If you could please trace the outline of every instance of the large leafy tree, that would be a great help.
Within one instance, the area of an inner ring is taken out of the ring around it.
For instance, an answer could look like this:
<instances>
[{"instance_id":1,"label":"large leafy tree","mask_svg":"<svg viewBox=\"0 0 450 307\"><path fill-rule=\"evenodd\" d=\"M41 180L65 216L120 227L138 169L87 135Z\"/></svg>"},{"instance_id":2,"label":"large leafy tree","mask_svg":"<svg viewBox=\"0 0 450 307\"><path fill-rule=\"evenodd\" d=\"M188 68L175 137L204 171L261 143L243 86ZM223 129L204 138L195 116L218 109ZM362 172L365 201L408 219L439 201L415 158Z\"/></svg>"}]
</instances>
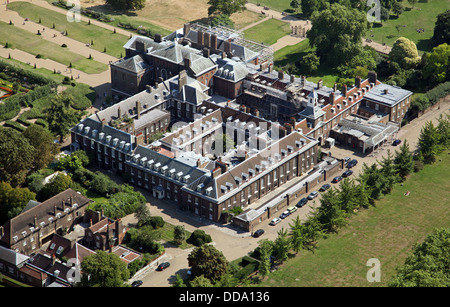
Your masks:
<instances>
[{"instance_id":1,"label":"large leafy tree","mask_svg":"<svg viewBox=\"0 0 450 307\"><path fill-rule=\"evenodd\" d=\"M440 228L433 231L425 240L422 244L416 244L411 253L406 259L404 264L397 269L397 274L388 285L392 287L450 287L450 228Z\"/></svg>"},{"instance_id":2,"label":"large leafy tree","mask_svg":"<svg viewBox=\"0 0 450 307\"><path fill-rule=\"evenodd\" d=\"M123 287L128 279L130 274L127 268L126 263L121 260L117 255L100 250L99 250L94 254L86 257L81 264L81 269L82 273L80 285L86 287Z\"/></svg>"},{"instance_id":3,"label":"large leafy tree","mask_svg":"<svg viewBox=\"0 0 450 307\"><path fill-rule=\"evenodd\" d=\"M426 55L425 65L423 69L423 77L429 80L435 84L443 82L450 79L450 45L445 43L433 48L432 52Z\"/></svg>"},{"instance_id":4,"label":"large leafy tree","mask_svg":"<svg viewBox=\"0 0 450 307\"><path fill-rule=\"evenodd\" d=\"M26 177L33 165L35 149L29 142L27 138L24 138L22 134L16 130L7 128L2 128L0 131L0 181L4 181L9 183L14 187L25 182Z\"/></svg>"},{"instance_id":5,"label":"large leafy tree","mask_svg":"<svg viewBox=\"0 0 450 307\"><path fill-rule=\"evenodd\" d=\"M144 8L145 6L145 0L105 0L106 3L111 5L114 9L119 10L140 10Z\"/></svg>"},{"instance_id":6,"label":"large leafy tree","mask_svg":"<svg viewBox=\"0 0 450 307\"><path fill-rule=\"evenodd\" d=\"M35 124L28 127L23 133L23 135L35 149L35 153L33 156L33 170L37 170L41 169L45 167L52 162L55 156L59 151L58 145L54 142L54 138L50 131L43 127Z\"/></svg>"},{"instance_id":7,"label":"large leafy tree","mask_svg":"<svg viewBox=\"0 0 450 307\"><path fill-rule=\"evenodd\" d=\"M49 124L49 130L56 135L60 136L60 141L63 141L64 136L69 133L69 129L75 125L80 120L82 116L81 112L74 109L70 106L74 103L73 99L73 95L63 93L58 95L54 98L51 101L50 107L47 111L47 120Z\"/></svg>"},{"instance_id":8,"label":"large leafy tree","mask_svg":"<svg viewBox=\"0 0 450 307\"><path fill-rule=\"evenodd\" d=\"M301 9L303 14L306 18L310 18L314 12L322 10L326 8L328 4L327 1L323 0L302 0L300 4Z\"/></svg>"},{"instance_id":9,"label":"large leafy tree","mask_svg":"<svg viewBox=\"0 0 450 307\"><path fill-rule=\"evenodd\" d=\"M356 9L349 8L334 2L329 8L319 11L314 12L311 17L312 28L307 33L311 47L316 47L317 53L320 57L325 59L330 63L337 66L350 60L362 51L361 40L367 30L367 24L366 15L362 12Z\"/></svg>"},{"instance_id":10,"label":"large leafy tree","mask_svg":"<svg viewBox=\"0 0 450 307\"><path fill-rule=\"evenodd\" d=\"M0 226L8 220L12 218L22 211L26 204L31 200L35 200L35 193L31 192L28 188L22 188L18 187L14 188L7 182L0 182Z\"/></svg>"},{"instance_id":11,"label":"large leafy tree","mask_svg":"<svg viewBox=\"0 0 450 307\"><path fill-rule=\"evenodd\" d=\"M446 10L445 12L438 15L437 14L437 18L434 29L433 38L435 45L439 45L445 43L450 44L450 10Z\"/></svg>"},{"instance_id":12,"label":"large leafy tree","mask_svg":"<svg viewBox=\"0 0 450 307\"><path fill-rule=\"evenodd\" d=\"M208 10L208 16L224 15L229 16L230 16L235 13L238 12L245 10L245 6L246 0L210 0L206 3L209 5Z\"/></svg>"},{"instance_id":13,"label":"large leafy tree","mask_svg":"<svg viewBox=\"0 0 450 307\"><path fill-rule=\"evenodd\" d=\"M197 277L202 275L213 283L221 279L222 275L224 275L227 271L229 264L222 252L218 250L213 246L208 244L204 244L199 247L196 247L188 256L188 263L191 268L192 276Z\"/></svg>"},{"instance_id":14,"label":"large leafy tree","mask_svg":"<svg viewBox=\"0 0 450 307\"><path fill-rule=\"evenodd\" d=\"M417 49L415 43L405 37L401 37L396 40L389 54L389 60L393 61L399 64L401 68L408 69L415 68L419 64L420 60Z\"/></svg>"}]
</instances>

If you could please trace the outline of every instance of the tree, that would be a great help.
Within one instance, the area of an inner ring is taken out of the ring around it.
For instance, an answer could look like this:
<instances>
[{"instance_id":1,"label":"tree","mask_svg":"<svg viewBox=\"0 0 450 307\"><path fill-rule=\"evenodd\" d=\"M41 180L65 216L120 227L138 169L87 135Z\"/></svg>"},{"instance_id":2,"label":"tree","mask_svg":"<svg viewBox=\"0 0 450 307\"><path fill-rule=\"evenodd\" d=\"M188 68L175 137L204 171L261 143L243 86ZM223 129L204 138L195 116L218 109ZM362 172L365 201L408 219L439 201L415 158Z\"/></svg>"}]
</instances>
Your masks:
<instances>
[{"instance_id":1,"label":"tree","mask_svg":"<svg viewBox=\"0 0 450 307\"><path fill-rule=\"evenodd\" d=\"M188 256L188 263L191 268L192 276L197 277L202 275L206 278L212 282L218 281L227 271L229 264L222 252L216 249L213 245L204 244L203 245L194 249Z\"/></svg>"},{"instance_id":2,"label":"tree","mask_svg":"<svg viewBox=\"0 0 450 307\"><path fill-rule=\"evenodd\" d=\"M123 287L128 279L130 274L125 263L117 255L100 250L98 250L95 254L87 256L81 264L81 273L82 271L80 285L84 287Z\"/></svg>"},{"instance_id":3,"label":"tree","mask_svg":"<svg viewBox=\"0 0 450 307\"><path fill-rule=\"evenodd\" d=\"M414 162L413 157L410 151L408 143L406 139L403 144L400 146L400 150L395 152L394 160L394 164L397 174L403 179L413 171L414 167Z\"/></svg>"},{"instance_id":4,"label":"tree","mask_svg":"<svg viewBox=\"0 0 450 307\"><path fill-rule=\"evenodd\" d=\"M338 192L335 188L327 190L324 194L323 192L320 202L321 204L318 210L318 219L324 228L328 232L337 232L337 229L347 224L345 210L342 210Z\"/></svg>"},{"instance_id":5,"label":"tree","mask_svg":"<svg viewBox=\"0 0 450 307\"><path fill-rule=\"evenodd\" d=\"M176 244L181 245L186 238L186 231L184 227L185 226L180 225L176 225L174 229L174 239L176 243Z\"/></svg>"},{"instance_id":6,"label":"tree","mask_svg":"<svg viewBox=\"0 0 450 307\"><path fill-rule=\"evenodd\" d=\"M396 62L404 69L408 69L416 67L420 61L420 58L418 54L417 48L415 43L408 39L403 37L399 37L395 42L389 54L389 60Z\"/></svg>"},{"instance_id":7,"label":"tree","mask_svg":"<svg viewBox=\"0 0 450 307\"><path fill-rule=\"evenodd\" d=\"M395 13L397 17L397 18L403 13L404 9L404 7L402 3L400 2L395 2L392 8L393 13Z\"/></svg>"},{"instance_id":8,"label":"tree","mask_svg":"<svg viewBox=\"0 0 450 307\"><path fill-rule=\"evenodd\" d=\"M387 155L386 157L382 157L381 161L377 161L381 167L380 172L383 178L381 188L381 192L384 194L390 193L395 183L399 182L399 177L396 171L396 168L394 162L393 157L389 149L387 151Z\"/></svg>"},{"instance_id":9,"label":"tree","mask_svg":"<svg viewBox=\"0 0 450 307\"><path fill-rule=\"evenodd\" d=\"M364 183L368 194L369 201L373 204L374 200L379 199L382 193L383 180L384 180L382 175L380 171L377 167L377 163L373 163L370 167L365 162L358 178L359 184Z\"/></svg>"},{"instance_id":10,"label":"tree","mask_svg":"<svg viewBox=\"0 0 450 307\"><path fill-rule=\"evenodd\" d=\"M15 187L25 182L25 180L30 170L33 166L35 148L29 143L28 139L23 137L21 133L14 129L6 128L0 128L0 181L9 182L11 186Z\"/></svg>"},{"instance_id":11,"label":"tree","mask_svg":"<svg viewBox=\"0 0 450 307\"><path fill-rule=\"evenodd\" d=\"M80 121L81 117L81 112L71 108L71 106L74 102L73 100L73 96L69 94L62 93L53 98L51 102L50 106L47 111L47 120L49 124L49 130L56 135L60 136L60 141L62 142L65 135L68 134L70 128Z\"/></svg>"},{"instance_id":12,"label":"tree","mask_svg":"<svg viewBox=\"0 0 450 307\"><path fill-rule=\"evenodd\" d=\"M447 113L445 117L442 113L438 119L437 131L438 133L438 143L444 148L448 148L450 145L450 115L448 114Z\"/></svg>"},{"instance_id":13,"label":"tree","mask_svg":"<svg viewBox=\"0 0 450 307\"><path fill-rule=\"evenodd\" d=\"M24 130L23 135L34 148L35 152L33 156L33 164L32 168L34 172L45 167L52 162L55 156L59 151L58 144L54 143L54 138L50 131L43 127L37 124L33 124Z\"/></svg>"},{"instance_id":14,"label":"tree","mask_svg":"<svg viewBox=\"0 0 450 307\"><path fill-rule=\"evenodd\" d=\"M291 240L289 238L287 230L286 231L283 226L283 228L277 232L278 235L274 242L273 247L273 254L277 261L281 263L287 260L288 258L289 252L292 246Z\"/></svg>"},{"instance_id":15,"label":"tree","mask_svg":"<svg viewBox=\"0 0 450 307\"><path fill-rule=\"evenodd\" d=\"M420 153L423 158L425 163L433 163L437 154L439 151L439 137L437 129L431 121L427 121L422 128L419 136L419 140L418 145Z\"/></svg>"},{"instance_id":16,"label":"tree","mask_svg":"<svg viewBox=\"0 0 450 307\"><path fill-rule=\"evenodd\" d=\"M437 19L434 27L434 31L432 39L434 43L436 46L445 43L450 44L450 10L446 10L445 12L438 15L437 14Z\"/></svg>"},{"instance_id":17,"label":"tree","mask_svg":"<svg viewBox=\"0 0 450 307\"><path fill-rule=\"evenodd\" d=\"M307 18L310 18L314 12L322 10L326 8L327 4L327 2L323 0L301 0L300 6L302 10L302 14Z\"/></svg>"},{"instance_id":18,"label":"tree","mask_svg":"<svg viewBox=\"0 0 450 307\"><path fill-rule=\"evenodd\" d=\"M59 173L59 174L52 178L50 182L45 185L44 186L39 192L38 194L38 198L41 202L42 201L46 200L60 193L73 186L73 183L70 175L67 175L63 173Z\"/></svg>"},{"instance_id":19,"label":"tree","mask_svg":"<svg viewBox=\"0 0 450 307\"><path fill-rule=\"evenodd\" d=\"M272 252L273 248L273 242L267 239L264 239L258 242L260 257L260 261L258 269L259 270L259 274L264 277L268 275L270 271L271 261L270 257L271 257Z\"/></svg>"},{"instance_id":20,"label":"tree","mask_svg":"<svg viewBox=\"0 0 450 307\"><path fill-rule=\"evenodd\" d=\"M305 227L301 222L299 216L297 216L295 220L294 219L293 224L290 224L291 230L290 234L291 238L292 246L293 250L297 253L304 247L305 241L305 236L304 231Z\"/></svg>"},{"instance_id":21,"label":"tree","mask_svg":"<svg viewBox=\"0 0 450 307\"><path fill-rule=\"evenodd\" d=\"M408 3L412 5L412 9L414 9L415 5L417 1L418 0L408 0Z\"/></svg>"},{"instance_id":22,"label":"tree","mask_svg":"<svg viewBox=\"0 0 450 307\"><path fill-rule=\"evenodd\" d=\"M415 244L411 252L407 257L403 265L397 268L397 273L388 285L391 287L450 287L450 243L450 228L440 228L435 230L420 244Z\"/></svg>"},{"instance_id":23,"label":"tree","mask_svg":"<svg viewBox=\"0 0 450 307\"><path fill-rule=\"evenodd\" d=\"M28 188L22 188L18 187L14 188L7 182L0 182L0 225L2 225L8 220L12 218L18 214L15 213L20 213L27 203L31 200L35 200L35 193L31 192Z\"/></svg>"},{"instance_id":24,"label":"tree","mask_svg":"<svg viewBox=\"0 0 450 307\"><path fill-rule=\"evenodd\" d=\"M114 9L119 10L140 10L144 8L145 6L145 0L105 0L105 2L113 7Z\"/></svg>"},{"instance_id":25,"label":"tree","mask_svg":"<svg viewBox=\"0 0 450 307\"><path fill-rule=\"evenodd\" d=\"M334 3L329 8L319 11L314 12L311 17L312 28L307 33L311 47L316 47L316 51L319 56L335 66L346 62L360 53L362 49L361 44L361 40L367 30L367 23L366 16L363 12Z\"/></svg>"},{"instance_id":26,"label":"tree","mask_svg":"<svg viewBox=\"0 0 450 307\"><path fill-rule=\"evenodd\" d=\"M294 12L297 12L299 7L300 7L301 3L301 1L297 0L293 0L290 2L290 6L296 11Z\"/></svg>"},{"instance_id":27,"label":"tree","mask_svg":"<svg viewBox=\"0 0 450 307\"><path fill-rule=\"evenodd\" d=\"M299 63L301 73L307 76L312 76L317 70L320 64L320 57L317 56L314 52L310 52L302 58L302 59Z\"/></svg>"},{"instance_id":28,"label":"tree","mask_svg":"<svg viewBox=\"0 0 450 307\"><path fill-rule=\"evenodd\" d=\"M210 0L206 3L209 5L208 10L208 16L221 15L225 15L230 16L235 13L237 12L244 11L245 9L246 0Z\"/></svg>"},{"instance_id":29,"label":"tree","mask_svg":"<svg viewBox=\"0 0 450 307\"><path fill-rule=\"evenodd\" d=\"M445 43L433 48L431 53L427 54L425 64L423 68L423 78L430 80L434 84L441 83L447 80L450 80L450 45Z\"/></svg>"},{"instance_id":30,"label":"tree","mask_svg":"<svg viewBox=\"0 0 450 307\"><path fill-rule=\"evenodd\" d=\"M142 204L141 204L135 212L134 215L135 217L138 221L137 225L139 226L137 227L141 227L145 225L149 225L150 224L151 216L150 211L146 204L144 203Z\"/></svg>"},{"instance_id":31,"label":"tree","mask_svg":"<svg viewBox=\"0 0 450 307\"><path fill-rule=\"evenodd\" d=\"M386 8L382 6L380 10L380 14L381 24L383 21L387 21L389 18L389 10Z\"/></svg>"}]
</instances>

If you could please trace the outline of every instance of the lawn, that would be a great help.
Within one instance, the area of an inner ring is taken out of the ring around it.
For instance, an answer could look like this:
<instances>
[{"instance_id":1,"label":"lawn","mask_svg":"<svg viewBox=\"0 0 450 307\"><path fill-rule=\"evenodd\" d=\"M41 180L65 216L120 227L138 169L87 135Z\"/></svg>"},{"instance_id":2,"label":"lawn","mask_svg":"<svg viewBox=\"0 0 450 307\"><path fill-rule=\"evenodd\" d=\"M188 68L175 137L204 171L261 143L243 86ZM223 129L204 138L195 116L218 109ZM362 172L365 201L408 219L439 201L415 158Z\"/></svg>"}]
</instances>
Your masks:
<instances>
[{"instance_id":1,"label":"lawn","mask_svg":"<svg viewBox=\"0 0 450 307\"><path fill-rule=\"evenodd\" d=\"M285 66L289 64L293 64L300 60L308 53L315 50L315 48L311 48L309 44L309 40L305 39L299 43L291 46L287 46L279 50L274 53L274 61L275 69L281 69ZM327 65L321 64L318 69L314 76L307 76L308 81L316 82L322 79L325 86L329 87L333 87L335 82L337 82L339 77L335 71ZM288 72L291 74L293 73L298 76L299 74L297 69L293 72Z\"/></svg>"},{"instance_id":2,"label":"lawn","mask_svg":"<svg viewBox=\"0 0 450 307\"><path fill-rule=\"evenodd\" d=\"M26 2L13 2L8 5L8 9L16 11L23 17L27 17L34 22L38 22L41 18L41 25L52 28L54 23L55 29L62 33L67 31L68 37L84 43L95 43L90 47L103 53L105 46L107 54L117 57L123 52L123 45L128 41L129 37L118 33L114 33L111 31L106 29L83 21L77 22L69 22L65 14L63 14Z\"/></svg>"},{"instance_id":3,"label":"lawn","mask_svg":"<svg viewBox=\"0 0 450 307\"><path fill-rule=\"evenodd\" d=\"M276 19L270 19L265 21L250 28L244 31L244 38L257 42L263 43L266 45L271 45L277 42L280 38L290 34L291 33L290 24Z\"/></svg>"},{"instance_id":4,"label":"lawn","mask_svg":"<svg viewBox=\"0 0 450 307\"><path fill-rule=\"evenodd\" d=\"M406 0L402 0L405 10L398 18L391 12L390 20L383 22L383 25L378 24L374 24L372 32L368 31L366 37L371 39L380 43L385 43L391 47L399 37L405 37L415 42L420 53L432 51L431 50L433 46L431 40L433 33L434 27L438 14L445 12L445 10L450 9L450 2L447 0L434 0L426 2L417 2L413 10L411 5ZM416 29L424 29L424 32L417 32ZM400 26L399 31L398 32L396 26Z\"/></svg>"},{"instance_id":5,"label":"lawn","mask_svg":"<svg viewBox=\"0 0 450 307\"><path fill-rule=\"evenodd\" d=\"M66 65L72 64L74 69L78 69L87 73L92 74L100 73L108 69L108 65L92 60L86 58L80 55L63 48L57 44L46 40L30 32L4 22L0 21L0 44L5 45L7 41L11 48L16 48L34 55L40 54L43 58L47 58ZM14 54L12 50L11 55L14 59Z\"/></svg>"},{"instance_id":6,"label":"lawn","mask_svg":"<svg viewBox=\"0 0 450 307\"><path fill-rule=\"evenodd\" d=\"M287 287L298 286L361 287L386 286L395 274L395 268L403 263L415 243L421 243L434 228L447 227L450 223L450 157L447 150L439 156L436 163L432 165L426 165L422 171L413 174L404 182L403 187L399 184L393 189L392 193L377 201L376 206L360 212L351 218L348 225L336 234L319 241L317 250L313 253L305 250L289 260L259 285L264 286L282 286ZM378 258L381 265L381 283L369 283L366 278L367 271L371 268L365 265L370 258ZM405 191L410 191L409 197L404 195Z\"/></svg>"}]
</instances>

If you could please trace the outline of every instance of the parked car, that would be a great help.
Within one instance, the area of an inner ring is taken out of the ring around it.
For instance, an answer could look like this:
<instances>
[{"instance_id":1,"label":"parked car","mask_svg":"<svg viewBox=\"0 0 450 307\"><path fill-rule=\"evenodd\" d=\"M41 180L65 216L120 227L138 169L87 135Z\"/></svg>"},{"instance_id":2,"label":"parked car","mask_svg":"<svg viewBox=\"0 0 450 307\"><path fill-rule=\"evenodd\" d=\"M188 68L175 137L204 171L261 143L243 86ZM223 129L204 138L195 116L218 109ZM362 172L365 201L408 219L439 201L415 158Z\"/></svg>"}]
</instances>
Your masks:
<instances>
[{"instance_id":1,"label":"parked car","mask_svg":"<svg viewBox=\"0 0 450 307\"><path fill-rule=\"evenodd\" d=\"M134 281L131 285L133 287L138 287L142 285L143 284L142 280L138 280Z\"/></svg>"},{"instance_id":2,"label":"parked car","mask_svg":"<svg viewBox=\"0 0 450 307\"><path fill-rule=\"evenodd\" d=\"M253 235L253 237L258 238L256 237L260 237L263 233L264 235L264 231L263 229L259 229L255 231Z\"/></svg>"},{"instance_id":3,"label":"parked car","mask_svg":"<svg viewBox=\"0 0 450 307\"><path fill-rule=\"evenodd\" d=\"M337 176L333 178L332 183L336 183L340 182L343 178L342 176Z\"/></svg>"},{"instance_id":4,"label":"parked car","mask_svg":"<svg viewBox=\"0 0 450 307\"><path fill-rule=\"evenodd\" d=\"M344 163L346 164L352 159L349 157L345 157L344 159Z\"/></svg>"},{"instance_id":5,"label":"parked car","mask_svg":"<svg viewBox=\"0 0 450 307\"><path fill-rule=\"evenodd\" d=\"M352 160L347 163L347 167L350 168L351 168L357 165L357 163L358 163L356 159L354 159Z\"/></svg>"},{"instance_id":6,"label":"parked car","mask_svg":"<svg viewBox=\"0 0 450 307\"><path fill-rule=\"evenodd\" d=\"M170 263L168 262L164 262L160 264L159 265L157 268L158 271L162 271L169 267L170 265Z\"/></svg>"},{"instance_id":7,"label":"parked car","mask_svg":"<svg viewBox=\"0 0 450 307\"><path fill-rule=\"evenodd\" d=\"M323 184L319 190L321 192L323 192L330 188L332 186L329 184L324 184L324 186Z\"/></svg>"},{"instance_id":8,"label":"parked car","mask_svg":"<svg viewBox=\"0 0 450 307\"><path fill-rule=\"evenodd\" d=\"M301 199L296 205L299 209L300 208L304 206L308 201L308 198L305 197Z\"/></svg>"},{"instance_id":9,"label":"parked car","mask_svg":"<svg viewBox=\"0 0 450 307\"><path fill-rule=\"evenodd\" d=\"M281 219L279 218L274 218L274 220L273 218L269 224L273 226L279 223L280 221L281 223Z\"/></svg>"},{"instance_id":10,"label":"parked car","mask_svg":"<svg viewBox=\"0 0 450 307\"><path fill-rule=\"evenodd\" d=\"M353 174L353 171L352 170L349 170L345 171L342 175L342 177L346 178L347 177L348 177Z\"/></svg>"},{"instance_id":11,"label":"parked car","mask_svg":"<svg viewBox=\"0 0 450 307\"><path fill-rule=\"evenodd\" d=\"M290 213L290 214L294 213L297 209L297 207L296 206L292 206L287 209Z\"/></svg>"},{"instance_id":12,"label":"parked car","mask_svg":"<svg viewBox=\"0 0 450 307\"><path fill-rule=\"evenodd\" d=\"M401 140L399 139L397 139L393 141L392 145L395 146L399 145L401 142Z\"/></svg>"},{"instance_id":13,"label":"parked car","mask_svg":"<svg viewBox=\"0 0 450 307\"><path fill-rule=\"evenodd\" d=\"M290 212L288 211L286 211L284 212L280 215L281 220L282 219L283 219L290 215Z\"/></svg>"},{"instance_id":14,"label":"parked car","mask_svg":"<svg viewBox=\"0 0 450 307\"><path fill-rule=\"evenodd\" d=\"M310 193L307 198L310 200L311 200L318 196L318 192L316 191L314 191Z\"/></svg>"}]
</instances>

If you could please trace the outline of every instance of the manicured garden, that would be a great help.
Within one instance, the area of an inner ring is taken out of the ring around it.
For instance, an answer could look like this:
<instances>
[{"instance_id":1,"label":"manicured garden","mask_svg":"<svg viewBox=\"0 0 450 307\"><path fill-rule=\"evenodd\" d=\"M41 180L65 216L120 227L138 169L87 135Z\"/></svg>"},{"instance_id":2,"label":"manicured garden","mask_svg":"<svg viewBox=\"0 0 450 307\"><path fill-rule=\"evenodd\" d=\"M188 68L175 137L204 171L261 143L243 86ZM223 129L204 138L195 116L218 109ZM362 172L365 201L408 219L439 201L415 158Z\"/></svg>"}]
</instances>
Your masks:
<instances>
[{"instance_id":1,"label":"manicured garden","mask_svg":"<svg viewBox=\"0 0 450 307\"><path fill-rule=\"evenodd\" d=\"M22 17L27 18L31 21L38 22L44 26L51 28L53 28L61 33L68 33L68 37L87 44L93 43L91 46L92 49L102 52L106 51L106 53L115 57L120 57L120 54L123 53L123 46L129 38L126 36L89 23L84 21L74 22L69 22L66 15L38 6L28 2L13 2L8 5L8 9L18 12Z\"/></svg>"},{"instance_id":2,"label":"manicured garden","mask_svg":"<svg viewBox=\"0 0 450 307\"><path fill-rule=\"evenodd\" d=\"M90 74L100 73L108 69L108 65L92 60L68 50L57 44L42 38L41 36L37 35L13 25L0 21L0 44L5 45L8 43L9 48L19 49L21 50L42 58L48 58L57 62L64 64L68 66L72 63L72 68L75 68ZM10 54L14 59L14 53L12 49Z\"/></svg>"},{"instance_id":3,"label":"manicured garden","mask_svg":"<svg viewBox=\"0 0 450 307\"><path fill-rule=\"evenodd\" d=\"M266 45L271 45L277 42L280 38L290 34L291 33L290 24L276 19L270 19L265 21L250 28L244 31L244 38L257 42L263 43Z\"/></svg>"}]
</instances>

